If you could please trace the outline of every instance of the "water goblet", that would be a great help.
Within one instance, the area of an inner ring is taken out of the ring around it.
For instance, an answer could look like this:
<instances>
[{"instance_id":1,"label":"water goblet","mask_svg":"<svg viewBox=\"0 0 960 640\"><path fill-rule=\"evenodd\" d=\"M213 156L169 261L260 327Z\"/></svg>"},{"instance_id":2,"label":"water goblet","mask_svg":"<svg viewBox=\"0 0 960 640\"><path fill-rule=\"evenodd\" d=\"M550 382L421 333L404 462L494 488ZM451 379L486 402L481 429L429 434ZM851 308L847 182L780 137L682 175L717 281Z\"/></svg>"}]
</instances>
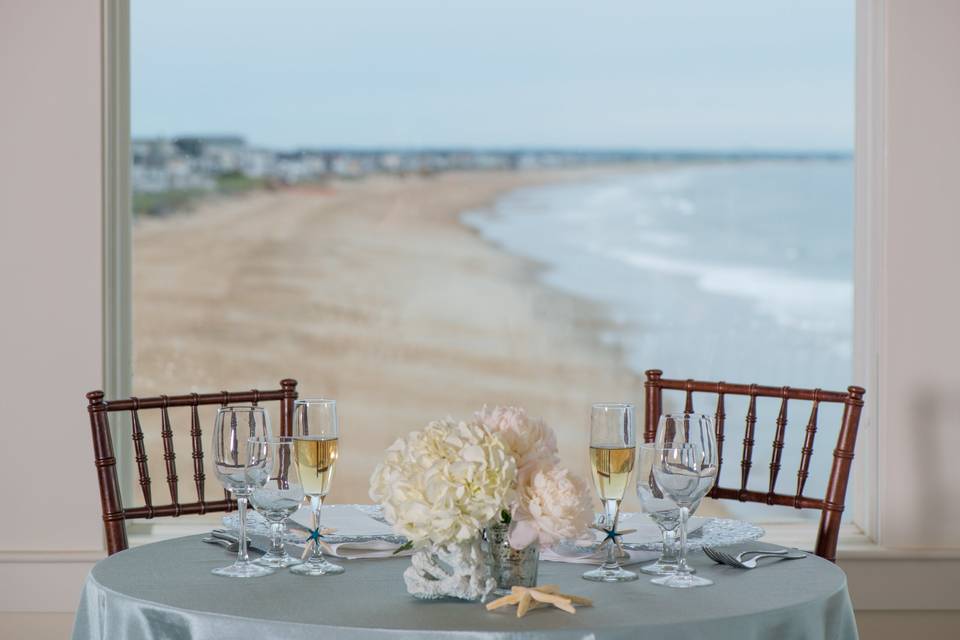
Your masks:
<instances>
[{"instance_id":1,"label":"water goblet","mask_svg":"<svg viewBox=\"0 0 960 640\"><path fill-rule=\"evenodd\" d=\"M295 513L303 502L305 496L294 457L294 439L289 437L279 437L264 441L272 469L264 486L254 489L250 497L251 504L271 525L271 547L267 553L254 562L271 567L285 567L301 564L300 560L287 553L284 544L286 520Z\"/></svg>"},{"instance_id":2,"label":"water goblet","mask_svg":"<svg viewBox=\"0 0 960 640\"><path fill-rule=\"evenodd\" d=\"M653 469L657 455L656 445L651 443L639 444L636 473L636 488L643 510L660 529L662 537L662 551L660 557L654 562L639 568L643 573L654 575L668 575L675 572L677 564L678 545L679 507L665 495L656 483ZM691 513L695 511L699 501L691 507ZM695 572L691 566L690 571Z\"/></svg>"},{"instance_id":3,"label":"water goblet","mask_svg":"<svg viewBox=\"0 0 960 640\"><path fill-rule=\"evenodd\" d=\"M673 501L679 508L679 525L680 535L678 559L674 573L653 579L652 583L674 588L687 588L711 585L711 580L694 575L687 563L687 523L692 510L715 484L718 461L713 420L708 416L696 414L679 414L662 421L657 433L656 452L653 468L654 479L664 496Z\"/></svg>"},{"instance_id":4,"label":"water goblet","mask_svg":"<svg viewBox=\"0 0 960 640\"><path fill-rule=\"evenodd\" d=\"M265 443L271 436L269 416L264 409L254 406L231 406L218 409L213 432L213 454L216 475L223 485L237 499L240 542L236 562L230 566L214 569L212 573L219 576L244 578L264 576L273 573L273 569L251 562L248 553L246 527L246 509L248 499L253 490L265 483L271 471Z\"/></svg>"},{"instance_id":5,"label":"water goblet","mask_svg":"<svg viewBox=\"0 0 960 640\"><path fill-rule=\"evenodd\" d=\"M319 538L321 509L323 501L330 489L339 452L339 428L335 401L323 399L297 401L295 405L293 430L294 442L294 456L304 493L309 496L313 515L314 538L310 557L304 563L291 567L291 573L310 576L335 575L344 573L344 568L329 562L323 557Z\"/></svg>"},{"instance_id":6,"label":"water goblet","mask_svg":"<svg viewBox=\"0 0 960 640\"><path fill-rule=\"evenodd\" d=\"M636 438L633 406L629 404L594 404L591 413L590 460L594 482L604 506L604 526L609 528L608 539L603 542L606 546L606 558L600 567L582 574L584 579L601 582L623 582L637 580L638 574L621 568L617 557L618 547L614 538L617 527L621 504L635 461Z\"/></svg>"}]
</instances>

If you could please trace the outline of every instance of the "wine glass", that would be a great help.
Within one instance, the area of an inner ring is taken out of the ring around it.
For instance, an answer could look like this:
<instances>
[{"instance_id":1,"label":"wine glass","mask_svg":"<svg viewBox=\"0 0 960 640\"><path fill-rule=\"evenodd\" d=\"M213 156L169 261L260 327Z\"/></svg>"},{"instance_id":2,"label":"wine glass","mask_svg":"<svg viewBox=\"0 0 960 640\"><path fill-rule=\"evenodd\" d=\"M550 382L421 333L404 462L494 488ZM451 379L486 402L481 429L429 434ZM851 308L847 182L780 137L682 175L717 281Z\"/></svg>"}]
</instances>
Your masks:
<instances>
[{"instance_id":1,"label":"wine glass","mask_svg":"<svg viewBox=\"0 0 960 640\"><path fill-rule=\"evenodd\" d=\"M706 415L685 413L665 416L659 427L656 440L656 454L653 467L654 480L664 495L672 500L679 507L679 527L680 533L679 550L676 568L674 573L653 579L652 583L675 588L687 588L711 585L711 580L694 575L686 561L687 523L692 510L715 484L718 465L718 459L713 419Z\"/></svg>"},{"instance_id":2,"label":"wine glass","mask_svg":"<svg viewBox=\"0 0 960 640\"><path fill-rule=\"evenodd\" d=\"M591 413L590 459L593 478L605 511L604 524L612 531L616 531L621 504L635 461L636 440L633 404L594 404ZM606 559L600 567L582 574L584 579L601 582L623 582L636 580L638 575L619 566L617 545L612 541L607 542Z\"/></svg>"},{"instance_id":3,"label":"wine glass","mask_svg":"<svg viewBox=\"0 0 960 640\"><path fill-rule=\"evenodd\" d=\"M654 562L640 568L642 572L653 575L667 575L675 573L677 564L679 515L679 508L671 499L663 494L654 477L654 468L657 456L656 444L651 443L639 444L636 474L636 488L643 510L661 530L663 548L660 557ZM691 513L696 510L699 501L691 507Z\"/></svg>"},{"instance_id":4,"label":"wine glass","mask_svg":"<svg viewBox=\"0 0 960 640\"><path fill-rule=\"evenodd\" d=\"M338 444L339 429L335 401L323 399L297 400L295 406L293 432L294 440L294 456L305 494L309 495L313 514L313 527L320 532L320 513L323 500L329 491L339 453ZM324 558L318 540L314 540L312 554L305 563L291 567L291 573L310 576L342 574L345 568L331 563Z\"/></svg>"},{"instance_id":5,"label":"wine glass","mask_svg":"<svg viewBox=\"0 0 960 640\"><path fill-rule=\"evenodd\" d=\"M300 564L300 560L288 554L283 543L285 535L285 521L297 511L305 497L298 470L293 458L294 448L294 439L289 437L279 437L264 441L266 452L272 470L268 475L266 483L261 487L255 488L250 497L251 505L271 524L271 549L255 562L262 565L272 567L286 567Z\"/></svg>"},{"instance_id":6,"label":"wine glass","mask_svg":"<svg viewBox=\"0 0 960 640\"><path fill-rule=\"evenodd\" d=\"M248 498L254 489L264 485L271 471L265 443L271 436L269 416L263 408L254 406L224 406L217 411L213 435L213 453L216 475L223 485L237 499L240 537L237 559L233 565L212 570L215 575L230 577L257 577L272 574L274 569L252 563L248 555L246 528L246 510Z\"/></svg>"}]
</instances>

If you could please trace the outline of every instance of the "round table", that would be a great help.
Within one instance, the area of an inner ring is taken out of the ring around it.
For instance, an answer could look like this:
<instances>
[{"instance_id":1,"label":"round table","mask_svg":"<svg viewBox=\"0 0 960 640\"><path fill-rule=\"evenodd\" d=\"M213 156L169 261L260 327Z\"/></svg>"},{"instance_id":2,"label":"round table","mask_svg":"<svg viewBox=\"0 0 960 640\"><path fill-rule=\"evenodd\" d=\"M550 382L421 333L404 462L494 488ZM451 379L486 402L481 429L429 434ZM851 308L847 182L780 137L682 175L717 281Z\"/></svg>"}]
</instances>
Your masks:
<instances>
[{"instance_id":1,"label":"round table","mask_svg":"<svg viewBox=\"0 0 960 640\"><path fill-rule=\"evenodd\" d=\"M645 576L630 584L596 584L579 578L588 566L542 562L540 569L540 584L556 583L563 591L592 598L594 607L579 607L575 616L555 609L537 609L518 620L513 606L488 612L481 604L457 601L417 601L406 593L402 576L409 558L369 559L342 562L348 571L343 575L317 578L300 577L281 569L271 576L253 579L228 579L212 575L209 570L231 562L224 550L200 542L200 535L151 544L124 551L97 563L86 581L74 629L74 639L111 639L288 638L292 639L445 638L631 638L778 639L807 638L856 639L857 631L843 571L818 557L778 562L750 571L716 565L697 552L690 559L700 574L716 581L714 586L679 591L652 585Z\"/></svg>"}]
</instances>

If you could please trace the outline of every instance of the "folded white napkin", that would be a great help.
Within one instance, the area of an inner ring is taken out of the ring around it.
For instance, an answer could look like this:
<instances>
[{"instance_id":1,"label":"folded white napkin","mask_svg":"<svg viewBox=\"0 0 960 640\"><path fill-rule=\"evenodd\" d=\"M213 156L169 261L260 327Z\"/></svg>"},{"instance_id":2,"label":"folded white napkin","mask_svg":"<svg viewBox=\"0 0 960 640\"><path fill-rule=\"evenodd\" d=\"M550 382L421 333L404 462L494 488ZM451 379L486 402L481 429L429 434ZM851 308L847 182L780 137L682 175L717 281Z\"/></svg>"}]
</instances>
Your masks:
<instances>
[{"instance_id":1,"label":"folded white napkin","mask_svg":"<svg viewBox=\"0 0 960 640\"><path fill-rule=\"evenodd\" d=\"M605 550L598 550L587 554L577 555L562 555L551 549L545 549L541 551L541 560L551 562L561 562L568 563L598 565L602 564L605 560L606 555ZM625 566L651 561L659 557L659 552L631 550L625 550L628 557L620 557L620 565Z\"/></svg>"},{"instance_id":2,"label":"folded white napkin","mask_svg":"<svg viewBox=\"0 0 960 640\"><path fill-rule=\"evenodd\" d=\"M386 523L376 519L352 505L331 505L322 507L321 516L321 527L336 529L336 535L351 536L382 536L395 535L391 527ZM290 518L297 523L307 527L312 527L312 511L308 508L302 508Z\"/></svg>"},{"instance_id":3,"label":"folded white napkin","mask_svg":"<svg viewBox=\"0 0 960 640\"><path fill-rule=\"evenodd\" d=\"M343 559L352 559L401 557L412 555L413 549L407 549L400 552L396 551L401 545L382 540L369 540L371 541L335 543L328 544L333 554L326 554Z\"/></svg>"},{"instance_id":4,"label":"folded white napkin","mask_svg":"<svg viewBox=\"0 0 960 640\"><path fill-rule=\"evenodd\" d=\"M619 529L637 529L634 533L627 534L622 537L623 543L632 544L644 544L660 542L662 538L659 526L651 520L648 514L642 513L632 513L626 520L620 519ZM702 528L708 519L694 516L688 520L688 536ZM602 535L598 531L597 537Z\"/></svg>"},{"instance_id":5,"label":"folded white napkin","mask_svg":"<svg viewBox=\"0 0 960 640\"><path fill-rule=\"evenodd\" d=\"M321 527L335 529L334 536L389 536L394 534L389 525L372 517L351 505L333 505L324 507L321 513ZM328 545L333 553L328 555L343 559L382 558L407 556L412 554L411 550L395 553L402 545L382 539L373 538L368 540L345 542L329 542ZM306 527L312 527L312 512L305 508L298 511L291 519Z\"/></svg>"},{"instance_id":6,"label":"folded white napkin","mask_svg":"<svg viewBox=\"0 0 960 640\"><path fill-rule=\"evenodd\" d=\"M646 544L660 542L662 538L659 527L645 514L625 513L621 515L619 529L635 529L637 530L621 537L622 542L628 544ZM605 548L597 548L588 552L578 552L567 545L554 549L544 549L541 553L541 559L547 561L599 565L605 561L606 553ZM659 557L659 551L652 551L625 549L628 557L620 559L620 564L624 566L650 561ZM708 518L692 517L688 523L688 535L702 528ZM603 534L595 531L594 539L577 542L577 547L582 548L599 542Z\"/></svg>"}]
</instances>

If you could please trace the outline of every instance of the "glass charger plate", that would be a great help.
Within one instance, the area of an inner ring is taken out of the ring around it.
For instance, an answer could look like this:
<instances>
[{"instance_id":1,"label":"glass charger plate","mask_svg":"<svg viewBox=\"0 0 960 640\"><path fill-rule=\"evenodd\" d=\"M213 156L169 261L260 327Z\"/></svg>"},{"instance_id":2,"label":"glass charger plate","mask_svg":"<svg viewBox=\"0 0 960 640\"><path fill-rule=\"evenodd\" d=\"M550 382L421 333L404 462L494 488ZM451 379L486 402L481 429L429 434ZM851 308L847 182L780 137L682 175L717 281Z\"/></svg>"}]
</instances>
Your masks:
<instances>
[{"instance_id":1,"label":"glass charger plate","mask_svg":"<svg viewBox=\"0 0 960 640\"><path fill-rule=\"evenodd\" d=\"M764 529L749 522L732 519L718 518L708 518L702 527L688 537L688 547L694 551L705 546L710 547L732 545L756 540L762 537L765 533ZM661 551L663 542L657 541L648 543L630 544L625 544L624 547L636 550Z\"/></svg>"},{"instance_id":2,"label":"glass charger plate","mask_svg":"<svg viewBox=\"0 0 960 640\"><path fill-rule=\"evenodd\" d=\"M764 529L751 523L739 520L720 518L706 518L703 526L688 536L688 549L697 550L705 546L721 546L738 544L759 539L766 533ZM587 545L572 542L559 544L556 550L558 554L574 556L588 554L596 551L597 542ZM656 541L633 543L624 542L623 548L631 550L658 552L662 551L662 541ZM624 512L619 515L624 528L630 528L629 520L642 518L644 514L633 512Z\"/></svg>"},{"instance_id":3,"label":"glass charger plate","mask_svg":"<svg viewBox=\"0 0 960 640\"><path fill-rule=\"evenodd\" d=\"M342 534L336 533L324 535L323 539L330 544L352 543L378 540L401 545L406 543L407 539L403 536L385 532L386 533L358 535L345 532ZM363 514L384 525L389 526L382 514L382 508L378 505L342 504L338 505L324 505L322 513L327 514L334 510L352 510ZM267 536L271 535L270 525L265 518L253 509L247 509L247 529L249 533L257 535ZM285 538L286 542L296 544L304 544L307 534L299 529L288 527ZM239 528L238 514L234 511L224 516L222 520L224 527L234 530Z\"/></svg>"}]
</instances>

